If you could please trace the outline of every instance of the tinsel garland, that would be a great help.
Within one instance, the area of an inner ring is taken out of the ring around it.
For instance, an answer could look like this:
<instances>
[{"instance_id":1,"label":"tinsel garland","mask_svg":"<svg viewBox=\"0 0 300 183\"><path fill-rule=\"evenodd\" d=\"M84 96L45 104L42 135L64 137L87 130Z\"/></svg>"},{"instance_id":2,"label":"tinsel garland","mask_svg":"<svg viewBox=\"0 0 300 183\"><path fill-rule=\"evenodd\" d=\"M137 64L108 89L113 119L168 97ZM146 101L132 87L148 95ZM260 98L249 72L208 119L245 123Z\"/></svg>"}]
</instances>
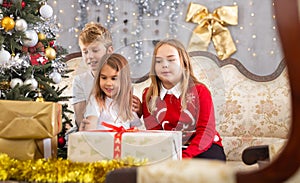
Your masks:
<instances>
[{"instance_id":1,"label":"tinsel garland","mask_svg":"<svg viewBox=\"0 0 300 183\"><path fill-rule=\"evenodd\" d=\"M130 0L136 4L137 12L137 18L136 22L135 29L131 34L133 34L135 39L133 40L128 40L127 37L123 39L126 47L129 42L133 43L135 63L140 64L144 61L144 50L143 45L145 40L143 35L145 31L144 24L143 26L145 20L143 16L147 15L147 17L157 17L157 21L161 14L168 9L171 9L168 16L169 28L169 32L168 37L176 37L178 29L178 23L177 23L179 12L179 6L185 2L182 0ZM78 9L79 16L79 20L77 28L80 30L84 27L87 22L88 24L88 14L89 12L87 8L89 3L93 4L93 6L101 7L99 6L104 5L107 7L108 11L107 15L100 15L107 18L104 22L104 26L111 29L115 23L117 23L118 18L116 15L117 10L115 5L122 0L78 0L79 10ZM131 7L130 11L134 12L134 7ZM71 32L76 29L72 28L68 30ZM97 20L98 23L101 20ZM159 30L156 31L159 32Z\"/></svg>"},{"instance_id":2,"label":"tinsel garland","mask_svg":"<svg viewBox=\"0 0 300 183\"><path fill-rule=\"evenodd\" d=\"M67 182L83 182L87 183L92 182L104 182L107 173L113 170L121 168L131 167L144 165L147 161L145 160L138 161L131 157L128 157L121 160L104 160L91 163L71 162L70 160L62 159L47 159L30 160L22 161L11 158L6 154L0 154L0 181L13 180L19 181L34 182L58 182L62 183Z\"/></svg>"}]
</instances>

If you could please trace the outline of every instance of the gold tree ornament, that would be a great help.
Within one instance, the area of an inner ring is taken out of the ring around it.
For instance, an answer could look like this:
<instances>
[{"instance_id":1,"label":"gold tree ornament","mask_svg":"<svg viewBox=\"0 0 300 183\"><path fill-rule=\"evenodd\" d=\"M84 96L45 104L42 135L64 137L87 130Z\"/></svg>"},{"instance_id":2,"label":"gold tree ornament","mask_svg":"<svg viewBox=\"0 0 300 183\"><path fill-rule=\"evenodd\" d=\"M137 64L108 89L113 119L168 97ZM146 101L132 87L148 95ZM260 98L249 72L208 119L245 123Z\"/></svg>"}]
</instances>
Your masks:
<instances>
[{"instance_id":1,"label":"gold tree ornament","mask_svg":"<svg viewBox=\"0 0 300 183\"><path fill-rule=\"evenodd\" d=\"M53 47L48 46L45 50L45 56L50 60L52 60L56 58L56 53L55 49L51 48Z\"/></svg>"},{"instance_id":2,"label":"gold tree ornament","mask_svg":"<svg viewBox=\"0 0 300 183\"><path fill-rule=\"evenodd\" d=\"M44 40L46 39L46 35L44 33L40 32L39 34L38 32L38 40L41 40L39 41Z\"/></svg>"},{"instance_id":3,"label":"gold tree ornament","mask_svg":"<svg viewBox=\"0 0 300 183\"><path fill-rule=\"evenodd\" d=\"M10 84L9 81L5 80L1 80L3 81L0 81L0 90L6 90L10 88Z\"/></svg>"},{"instance_id":4,"label":"gold tree ornament","mask_svg":"<svg viewBox=\"0 0 300 183\"><path fill-rule=\"evenodd\" d=\"M39 88L38 90L38 95L36 99L34 100L37 102L44 102L44 99L42 94Z\"/></svg>"},{"instance_id":5,"label":"gold tree ornament","mask_svg":"<svg viewBox=\"0 0 300 183\"><path fill-rule=\"evenodd\" d=\"M15 22L13 18L6 16L8 17L4 17L1 22L1 25L5 30L6 31L12 30L15 26Z\"/></svg>"}]
</instances>

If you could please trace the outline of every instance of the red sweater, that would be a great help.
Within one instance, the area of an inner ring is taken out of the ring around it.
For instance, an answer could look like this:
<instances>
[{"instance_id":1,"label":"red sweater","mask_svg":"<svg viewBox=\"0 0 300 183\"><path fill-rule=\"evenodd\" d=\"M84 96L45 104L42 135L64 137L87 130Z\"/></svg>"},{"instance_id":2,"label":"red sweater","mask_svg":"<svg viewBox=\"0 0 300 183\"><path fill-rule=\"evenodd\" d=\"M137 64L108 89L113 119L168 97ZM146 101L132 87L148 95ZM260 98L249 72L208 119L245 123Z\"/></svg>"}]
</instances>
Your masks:
<instances>
[{"instance_id":1,"label":"red sweater","mask_svg":"<svg viewBox=\"0 0 300 183\"><path fill-rule=\"evenodd\" d=\"M183 151L183 158L191 158L200 154L204 152L210 148L213 142L214 143L222 146L222 140L215 128L215 120L213 104L210 92L205 85L201 84L196 84L195 86L189 89L186 100L187 100L187 106L186 110L181 111L181 98L177 99L174 95L167 94L162 101L158 96L156 107L156 109L151 116L149 112L146 103L146 95L148 88L145 89L143 93L143 100L142 105L144 122L147 130L174 130L183 131L183 144L189 144L187 149Z\"/></svg>"}]
</instances>

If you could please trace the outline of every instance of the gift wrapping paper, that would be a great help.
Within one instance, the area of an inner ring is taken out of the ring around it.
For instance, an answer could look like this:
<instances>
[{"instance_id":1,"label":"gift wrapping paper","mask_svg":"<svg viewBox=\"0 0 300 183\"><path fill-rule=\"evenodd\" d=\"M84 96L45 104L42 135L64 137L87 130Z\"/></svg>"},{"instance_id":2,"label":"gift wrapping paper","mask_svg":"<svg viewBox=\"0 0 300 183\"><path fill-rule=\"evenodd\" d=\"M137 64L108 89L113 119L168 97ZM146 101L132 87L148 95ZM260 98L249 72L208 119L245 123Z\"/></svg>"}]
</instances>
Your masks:
<instances>
[{"instance_id":1,"label":"gift wrapping paper","mask_svg":"<svg viewBox=\"0 0 300 183\"><path fill-rule=\"evenodd\" d=\"M9 155L9 157L14 158L20 160L31 160L43 158L56 158L57 156L57 138L56 136L52 138L38 139L10 139L0 138L0 153L4 153Z\"/></svg>"},{"instance_id":2,"label":"gift wrapping paper","mask_svg":"<svg viewBox=\"0 0 300 183\"><path fill-rule=\"evenodd\" d=\"M147 160L147 164L151 164L160 162L168 159L179 160L182 158L182 152L181 148L182 144L182 133L179 131L157 131L152 130L150 131L126 132L122 133L121 147L120 158L132 157L138 160ZM70 134L68 144L68 159L72 161L83 162L96 162L94 161L113 159L115 151L114 146L115 134L118 132L90 132L86 131L84 132L78 132Z\"/></svg>"},{"instance_id":3,"label":"gift wrapping paper","mask_svg":"<svg viewBox=\"0 0 300 183\"><path fill-rule=\"evenodd\" d=\"M0 100L0 153L7 153L10 157L22 160L30 160L34 159L56 157L57 153L57 134L62 130L62 108L61 104L52 102L17 101L11 100Z\"/></svg>"},{"instance_id":4,"label":"gift wrapping paper","mask_svg":"<svg viewBox=\"0 0 300 183\"><path fill-rule=\"evenodd\" d=\"M62 127L61 121L62 119L62 109L61 104L57 103L49 102L20 101L9 100L0 100L0 138L15 139L41 139L55 136L61 131Z\"/></svg>"}]
</instances>

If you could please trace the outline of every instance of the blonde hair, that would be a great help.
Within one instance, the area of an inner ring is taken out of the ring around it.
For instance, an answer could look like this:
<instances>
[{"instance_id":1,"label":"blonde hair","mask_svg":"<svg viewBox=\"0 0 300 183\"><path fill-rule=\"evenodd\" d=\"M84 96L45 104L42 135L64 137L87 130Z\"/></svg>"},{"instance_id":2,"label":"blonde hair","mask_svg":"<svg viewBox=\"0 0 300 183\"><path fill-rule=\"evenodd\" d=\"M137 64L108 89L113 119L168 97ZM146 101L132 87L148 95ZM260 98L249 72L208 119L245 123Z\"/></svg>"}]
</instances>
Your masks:
<instances>
[{"instance_id":1,"label":"blonde hair","mask_svg":"<svg viewBox=\"0 0 300 183\"><path fill-rule=\"evenodd\" d=\"M162 81L160 80L155 71L155 59L158 49L163 45L169 45L177 49L180 60L180 64L182 71L183 69L182 76L181 85L180 87L182 92L181 97L181 102L182 110L186 109L187 106L186 97L188 90L188 88L192 86L193 84L200 83L196 78L194 75L193 70L191 66L190 59L189 55L186 50L182 43L175 39L166 39L161 41L156 44L153 52L151 68L150 71L149 76L151 80L151 83L149 87L148 91L146 95L146 103L150 113L151 113L155 110L156 106L156 100L157 100L160 93L160 89Z\"/></svg>"},{"instance_id":2,"label":"blonde hair","mask_svg":"<svg viewBox=\"0 0 300 183\"><path fill-rule=\"evenodd\" d=\"M110 32L104 27L101 24L97 23L89 23L85 25L85 26L82 30L79 36L79 42L83 44L89 44L95 41L98 41L102 43L106 48L106 49L112 46L112 37Z\"/></svg>"},{"instance_id":3,"label":"blonde hair","mask_svg":"<svg viewBox=\"0 0 300 183\"><path fill-rule=\"evenodd\" d=\"M101 71L104 65L108 65L109 66L118 72L118 79L117 81L119 86L116 94L114 97L114 104L118 105L119 111L118 117L122 120L126 121L134 119L131 106L132 106L132 91L130 73L128 62L125 57L119 54L115 53L111 54L107 54L103 56L100 62L98 69L98 73L97 73L92 93L95 97L96 100L99 105L100 109L101 110L105 109L105 100L106 96L103 90L101 90L100 83L100 79Z\"/></svg>"}]
</instances>

